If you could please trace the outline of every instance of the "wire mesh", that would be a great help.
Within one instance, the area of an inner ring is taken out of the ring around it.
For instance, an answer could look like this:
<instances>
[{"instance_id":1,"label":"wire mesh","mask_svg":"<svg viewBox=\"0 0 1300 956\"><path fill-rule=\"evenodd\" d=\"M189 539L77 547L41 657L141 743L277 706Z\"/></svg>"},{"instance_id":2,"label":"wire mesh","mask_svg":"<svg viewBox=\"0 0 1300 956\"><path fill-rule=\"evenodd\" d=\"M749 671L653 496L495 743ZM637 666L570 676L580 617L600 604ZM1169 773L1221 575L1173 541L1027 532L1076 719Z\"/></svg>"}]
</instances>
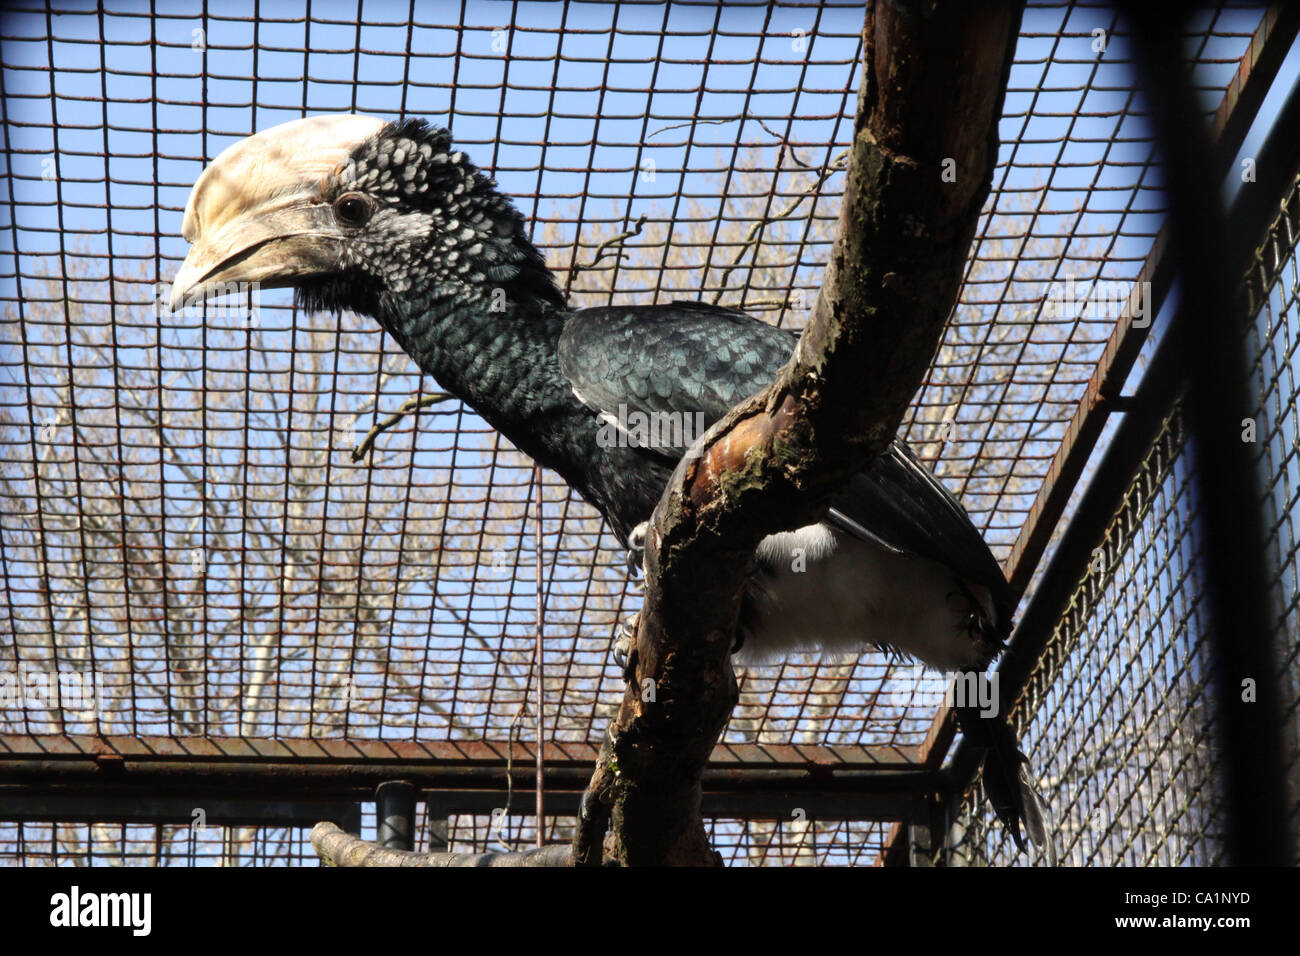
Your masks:
<instances>
[{"instance_id":1,"label":"wire mesh","mask_svg":"<svg viewBox=\"0 0 1300 956\"><path fill-rule=\"evenodd\" d=\"M1276 633L1283 636L1278 686L1283 703L1285 773L1289 784L1291 820L1300 820L1300 560L1300 515L1296 506L1300 493L1300 419L1297 412L1297 398L1300 394L1296 365L1300 336L1300 205L1300 173L1279 205L1281 211L1260 248L1244 285L1245 314L1253 317L1246 334L1254 361L1258 413L1253 421L1261 488L1265 489L1261 508L1268 537L1273 605L1276 616Z\"/></svg>"},{"instance_id":2,"label":"wire mesh","mask_svg":"<svg viewBox=\"0 0 1300 956\"><path fill-rule=\"evenodd\" d=\"M1065 863L1081 865L1211 865L1218 862L1217 830L1221 799L1214 777L1213 716L1210 704L1208 646L1203 634L1194 493L1179 420L1171 418L1130 486L1125 499L1038 664L1013 719L1025 747L1032 753L1039 781L1053 811L1058 854ZM1024 861L1004 830L985 821L976 791L958 814L962 832L950 852L950 863L1003 865Z\"/></svg>"},{"instance_id":3,"label":"wire mesh","mask_svg":"<svg viewBox=\"0 0 1300 956\"><path fill-rule=\"evenodd\" d=\"M311 866L319 863L308 837L308 831L302 828L260 827L228 828L212 826L198 828L182 825L91 823L0 822L0 866L272 866Z\"/></svg>"},{"instance_id":4,"label":"wire mesh","mask_svg":"<svg viewBox=\"0 0 1300 956\"><path fill-rule=\"evenodd\" d=\"M707 821L707 830L711 845L727 866L788 866L871 865L881 853L887 836L887 825L872 821L759 820L727 818L714 818ZM533 845L535 820L531 817L457 814L447 820L447 849L456 852L479 853L494 851L525 849ZM573 818L556 818L547 827L548 842L566 842L572 838Z\"/></svg>"},{"instance_id":5,"label":"wire mesh","mask_svg":"<svg viewBox=\"0 0 1300 956\"><path fill-rule=\"evenodd\" d=\"M343 110L432 117L515 198L576 305L702 299L740 307L794 329L806 322L834 232L858 81L860 4L467 4L427 12L356 3L168 9L123 1L89 10L23 7L3 18L0 88L6 174L0 235L0 668L62 687L72 706L44 697L0 707L0 732L502 740L528 725L537 556L525 515L535 493L530 464L469 409L451 401L402 419L359 464L349 454L373 422L434 387L367 318L304 315L284 293L169 316L157 307L184 253L179 214L203 163L243 135L307 113ZM1033 3L1026 13L1000 128L1002 148L957 311L903 433L965 503L1000 558L1009 552L1114 322L1093 309L1053 317L1043 306L1051 288L1074 278L1085 301L1137 276L1163 218L1160 170L1134 87L1125 28L1105 5ZM623 690L607 649L614 622L636 610L619 550L596 514L548 473L543 484L547 711L551 739L597 741ZM913 668L870 653L851 664L802 659L745 671L729 741L919 745L943 695ZM1261 18L1261 8L1223 5L1195 16L1186 41L1207 113L1219 104ZM732 823L736 860L770 844L788 862L789 827L763 842L752 824ZM854 824L852 838L878 845L877 824Z\"/></svg>"},{"instance_id":6,"label":"wire mesh","mask_svg":"<svg viewBox=\"0 0 1300 956\"><path fill-rule=\"evenodd\" d=\"M206 866L319 866L307 827L234 827L98 823L0 823L0 865ZM710 843L728 866L871 865L882 851L887 834L885 824L869 821L770 821L726 818L709 820ZM421 803L414 845L416 849L466 853L513 852L534 846L535 817L519 814L457 814L431 819ZM572 838L573 817L547 817L547 842L566 842ZM373 805L365 805L363 819L373 821ZM374 841L373 825L359 835Z\"/></svg>"},{"instance_id":7,"label":"wire mesh","mask_svg":"<svg viewBox=\"0 0 1300 956\"><path fill-rule=\"evenodd\" d=\"M1222 862L1223 799L1215 750L1210 661L1202 609L1201 548L1197 538L1198 507L1177 411L1166 424L1142 466L1037 667L1015 717L1058 819L1059 850L1066 861L1082 865L1213 865ZM1243 441L1257 446L1272 575L1270 583L1280 637L1278 669L1285 713L1285 758L1293 819L1300 819L1300 689L1296 522L1298 425L1295 362L1300 291L1300 180L1297 176L1280 203L1281 209L1242 286L1259 413L1243 423ZM965 864L1009 864L1022 860L1003 830L990 827L982 814L978 787L961 807L950 861Z\"/></svg>"}]
</instances>

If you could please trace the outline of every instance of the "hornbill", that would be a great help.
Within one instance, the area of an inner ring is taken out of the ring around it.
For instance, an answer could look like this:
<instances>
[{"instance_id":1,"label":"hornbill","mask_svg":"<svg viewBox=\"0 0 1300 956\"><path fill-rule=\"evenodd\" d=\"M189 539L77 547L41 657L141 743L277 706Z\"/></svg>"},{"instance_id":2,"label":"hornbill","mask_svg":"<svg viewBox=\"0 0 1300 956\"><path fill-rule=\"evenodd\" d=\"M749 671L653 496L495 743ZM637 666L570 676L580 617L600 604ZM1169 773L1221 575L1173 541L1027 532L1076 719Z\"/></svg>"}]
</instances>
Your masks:
<instances>
[{"instance_id":1,"label":"hornbill","mask_svg":"<svg viewBox=\"0 0 1300 956\"><path fill-rule=\"evenodd\" d=\"M375 318L419 365L534 460L557 472L605 517L625 544L635 548L639 527L649 518L690 440L741 401L770 383L792 352L798 337L731 309L694 302L571 310L512 202L452 144L449 132L416 119L397 122L349 114L317 116L285 123L242 140L218 155L195 183L184 214L183 236L193 245L173 283L172 309L245 283L295 288L297 302L311 311L351 310ZM996 560L960 504L899 440L833 497L824 521L763 539L744 589L737 637L741 659L768 660L802 650L845 656L872 646L902 652L942 671L984 672L1011 630L1015 599ZM1012 732L1002 717L958 701L959 726L985 754L985 788L996 811L1023 849L1022 821L1035 843L1050 847L1041 803ZM657 421L701 427L668 429L669 441L629 425Z\"/></svg>"}]
</instances>

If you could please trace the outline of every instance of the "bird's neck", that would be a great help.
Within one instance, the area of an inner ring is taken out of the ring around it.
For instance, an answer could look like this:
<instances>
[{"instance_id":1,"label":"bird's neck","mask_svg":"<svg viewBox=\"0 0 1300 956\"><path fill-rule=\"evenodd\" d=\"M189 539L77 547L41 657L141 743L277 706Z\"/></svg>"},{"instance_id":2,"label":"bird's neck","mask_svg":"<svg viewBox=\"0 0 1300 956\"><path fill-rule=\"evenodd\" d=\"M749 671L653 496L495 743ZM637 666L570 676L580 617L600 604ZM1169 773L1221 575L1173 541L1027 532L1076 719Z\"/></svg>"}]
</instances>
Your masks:
<instances>
[{"instance_id":1,"label":"bird's neck","mask_svg":"<svg viewBox=\"0 0 1300 956\"><path fill-rule=\"evenodd\" d=\"M379 320L426 373L434 377L441 386L467 403L525 453L547 466L565 472L567 463L585 452L574 446L588 429L574 429L575 419L591 415L578 403L558 366L557 343L569 315L548 274L496 286L440 283L380 306Z\"/></svg>"}]
</instances>

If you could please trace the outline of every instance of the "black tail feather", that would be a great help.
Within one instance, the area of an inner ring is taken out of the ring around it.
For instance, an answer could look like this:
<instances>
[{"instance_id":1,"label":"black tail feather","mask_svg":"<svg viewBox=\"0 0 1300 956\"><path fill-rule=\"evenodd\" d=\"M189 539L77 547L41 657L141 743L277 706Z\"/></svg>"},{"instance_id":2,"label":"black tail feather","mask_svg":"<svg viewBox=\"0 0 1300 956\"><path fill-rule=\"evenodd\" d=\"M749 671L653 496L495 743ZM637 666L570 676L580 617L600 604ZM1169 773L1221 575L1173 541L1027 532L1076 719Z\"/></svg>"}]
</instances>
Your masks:
<instances>
[{"instance_id":1,"label":"black tail feather","mask_svg":"<svg viewBox=\"0 0 1300 956\"><path fill-rule=\"evenodd\" d=\"M1056 864L1056 854L1051 832L1050 815L1045 802L1038 792L1029 768L1028 758L1020 750L1013 730L1000 713L985 715L978 706L959 705L955 708L960 730L982 756L984 790L996 814L1010 833L1020 851L1028 851L1021 825L1032 843L1043 851L1050 866Z\"/></svg>"}]
</instances>

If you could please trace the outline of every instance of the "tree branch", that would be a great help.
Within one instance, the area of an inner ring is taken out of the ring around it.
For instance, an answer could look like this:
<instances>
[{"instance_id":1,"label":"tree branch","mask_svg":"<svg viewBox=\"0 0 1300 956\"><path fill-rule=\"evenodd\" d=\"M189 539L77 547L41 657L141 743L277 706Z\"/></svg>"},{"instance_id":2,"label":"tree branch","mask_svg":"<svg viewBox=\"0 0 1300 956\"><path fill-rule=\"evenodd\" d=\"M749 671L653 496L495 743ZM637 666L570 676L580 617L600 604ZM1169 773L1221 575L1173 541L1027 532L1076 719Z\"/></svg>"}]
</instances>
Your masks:
<instances>
[{"instance_id":1,"label":"tree branch","mask_svg":"<svg viewBox=\"0 0 1300 956\"><path fill-rule=\"evenodd\" d=\"M569 298L571 287L580 272L595 269L609 252L610 248L615 245L621 246L617 256L621 259L624 254L621 250L622 244L628 239L639 235L646 223L648 217L643 213L631 228L610 237L598 245L590 262L584 265L577 261L578 248L575 244L573 262L568 273L564 290L565 300Z\"/></svg>"},{"instance_id":2,"label":"tree branch","mask_svg":"<svg viewBox=\"0 0 1300 956\"><path fill-rule=\"evenodd\" d=\"M396 413L374 424L363 439L351 450L351 459L354 463L359 461L371 450L378 435L400 422L406 415L455 398L449 393L438 392L420 396L413 396L402 404Z\"/></svg>"},{"instance_id":3,"label":"tree branch","mask_svg":"<svg viewBox=\"0 0 1300 956\"><path fill-rule=\"evenodd\" d=\"M863 31L864 65L838 233L817 305L792 359L769 388L736 408L702 438L702 455L683 458L652 518L645 551L647 590L629 673L632 677L587 794L573 845L575 862L597 863L604 814L613 818L616 858L623 864L717 864L700 816L701 774L738 698L730 656L743 581L762 536L820 519L828 496L889 446L938 346L956 297L968 252L996 163L998 122L1022 7L1014 0L974 6L917 2L871 4Z\"/></svg>"},{"instance_id":4,"label":"tree branch","mask_svg":"<svg viewBox=\"0 0 1300 956\"><path fill-rule=\"evenodd\" d=\"M568 846L555 845L512 853L490 853L476 854L445 852L407 852L380 847L345 832L333 822L322 822L313 827L310 841L324 865L343 867L547 867L567 865L570 850Z\"/></svg>"}]
</instances>

